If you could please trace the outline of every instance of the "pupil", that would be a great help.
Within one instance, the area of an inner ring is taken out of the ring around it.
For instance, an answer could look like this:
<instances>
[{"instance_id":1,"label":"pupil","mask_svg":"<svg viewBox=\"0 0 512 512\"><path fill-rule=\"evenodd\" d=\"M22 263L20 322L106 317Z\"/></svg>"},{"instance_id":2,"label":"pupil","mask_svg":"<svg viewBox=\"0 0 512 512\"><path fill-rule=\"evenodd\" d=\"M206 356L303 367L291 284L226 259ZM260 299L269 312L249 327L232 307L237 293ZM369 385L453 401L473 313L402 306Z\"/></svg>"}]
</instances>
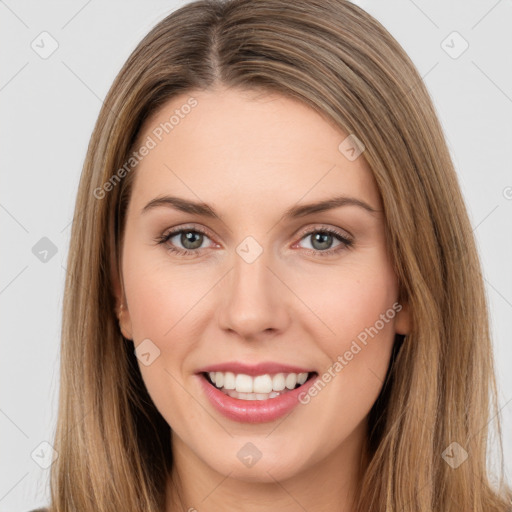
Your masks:
<instances>
[{"instance_id":1,"label":"pupil","mask_svg":"<svg viewBox=\"0 0 512 512\"><path fill-rule=\"evenodd\" d=\"M317 233L313 236L313 240L312 245L317 249L327 249L330 247L332 240L332 235L328 233ZM316 242L320 242L320 246L315 247Z\"/></svg>"},{"instance_id":2,"label":"pupil","mask_svg":"<svg viewBox=\"0 0 512 512\"><path fill-rule=\"evenodd\" d=\"M203 234L191 231L190 232L182 233L180 242L181 242L183 246L187 249L194 249L199 248L202 244L202 240ZM197 240L195 242L194 240L197 236Z\"/></svg>"}]
</instances>

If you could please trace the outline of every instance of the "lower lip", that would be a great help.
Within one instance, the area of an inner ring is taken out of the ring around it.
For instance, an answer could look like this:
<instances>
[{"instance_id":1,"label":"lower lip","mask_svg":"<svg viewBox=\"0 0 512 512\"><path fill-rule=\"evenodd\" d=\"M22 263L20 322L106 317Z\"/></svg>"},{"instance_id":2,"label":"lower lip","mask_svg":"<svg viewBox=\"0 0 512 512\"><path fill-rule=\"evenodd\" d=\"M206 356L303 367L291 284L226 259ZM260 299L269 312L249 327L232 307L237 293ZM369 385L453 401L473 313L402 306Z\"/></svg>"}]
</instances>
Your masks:
<instances>
[{"instance_id":1,"label":"lower lip","mask_svg":"<svg viewBox=\"0 0 512 512\"><path fill-rule=\"evenodd\" d=\"M299 387L276 397L263 400L244 400L231 397L212 385L203 374L198 374L203 390L215 409L231 420L248 423L262 423L274 421L290 412L300 403L299 396L307 392L310 386L314 384L319 375L315 375Z\"/></svg>"}]
</instances>

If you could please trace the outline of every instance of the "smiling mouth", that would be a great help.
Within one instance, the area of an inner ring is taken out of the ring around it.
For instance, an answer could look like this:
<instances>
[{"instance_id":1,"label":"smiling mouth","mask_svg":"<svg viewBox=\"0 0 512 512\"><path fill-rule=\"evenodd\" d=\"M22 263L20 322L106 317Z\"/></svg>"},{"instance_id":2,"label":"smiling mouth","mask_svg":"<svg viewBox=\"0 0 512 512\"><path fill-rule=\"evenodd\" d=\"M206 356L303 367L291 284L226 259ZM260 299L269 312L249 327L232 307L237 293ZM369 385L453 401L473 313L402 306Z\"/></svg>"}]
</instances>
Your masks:
<instances>
[{"instance_id":1,"label":"smiling mouth","mask_svg":"<svg viewBox=\"0 0 512 512\"><path fill-rule=\"evenodd\" d=\"M231 372L202 372L201 374L209 384L230 397L242 400L265 400L275 398L288 392L298 388L317 375L317 372L289 373L282 373L258 375L253 377L242 373L238 374Z\"/></svg>"}]
</instances>

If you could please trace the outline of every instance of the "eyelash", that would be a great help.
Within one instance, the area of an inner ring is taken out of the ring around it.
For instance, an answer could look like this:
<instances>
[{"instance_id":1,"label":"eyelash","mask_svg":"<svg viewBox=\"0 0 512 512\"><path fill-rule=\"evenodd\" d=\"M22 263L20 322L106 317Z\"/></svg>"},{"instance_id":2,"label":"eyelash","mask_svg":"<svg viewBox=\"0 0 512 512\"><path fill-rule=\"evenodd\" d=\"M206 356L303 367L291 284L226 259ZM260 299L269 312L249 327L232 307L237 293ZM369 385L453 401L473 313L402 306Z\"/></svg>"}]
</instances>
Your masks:
<instances>
[{"instance_id":1,"label":"eyelash","mask_svg":"<svg viewBox=\"0 0 512 512\"><path fill-rule=\"evenodd\" d=\"M342 250L349 249L353 246L353 240L346 237L340 232L338 230L331 228L317 228L304 233L303 232L299 241L306 237L316 233L327 233L335 236L342 244L336 248L322 251L313 249L305 249L308 253L312 253L316 256L324 257L332 255ZM159 236L154 240L159 244L165 244L176 235L181 233L188 232L200 233L210 238L204 229L193 227L195 228L182 228L171 231L164 235ZM191 250L185 249L180 249L169 245L168 250L178 255L188 256L189 255L197 255L202 249Z\"/></svg>"}]
</instances>

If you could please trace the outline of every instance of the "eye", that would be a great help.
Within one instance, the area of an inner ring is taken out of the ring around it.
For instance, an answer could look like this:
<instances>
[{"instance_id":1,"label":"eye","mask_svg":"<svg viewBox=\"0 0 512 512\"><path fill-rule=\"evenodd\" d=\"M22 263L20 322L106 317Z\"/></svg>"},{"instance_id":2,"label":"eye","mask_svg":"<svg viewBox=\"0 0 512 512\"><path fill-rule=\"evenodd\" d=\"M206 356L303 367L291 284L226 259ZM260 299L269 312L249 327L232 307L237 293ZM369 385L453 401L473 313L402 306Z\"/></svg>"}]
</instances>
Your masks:
<instances>
[{"instance_id":1,"label":"eye","mask_svg":"<svg viewBox=\"0 0 512 512\"><path fill-rule=\"evenodd\" d=\"M202 246L204 241L209 238L204 230L197 228L179 228L171 231L164 235L157 237L156 241L159 244L167 244L168 251L181 255L197 255L203 247ZM178 243L184 248L176 247Z\"/></svg>"},{"instance_id":2,"label":"eye","mask_svg":"<svg viewBox=\"0 0 512 512\"><path fill-rule=\"evenodd\" d=\"M172 230L164 235L157 237L155 241L159 244L167 244L167 250L178 255L196 256L204 249L203 244L208 237L205 231L197 227L191 228L184 227ZM328 227L322 227L310 230L302 234L301 241L310 238L311 240L310 244L311 248L306 248L307 252L315 256L327 256L332 255L349 248L353 246L353 240L349 238L342 232L336 229ZM334 241L340 242L332 248Z\"/></svg>"},{"instance_id":3,"label":"eye","mask_svg":"<svg viewBox=\"0 0 512 512\"><path fill-rule=\"evenodd\" d=\"M301 240L305 240L310 238L310 248L307 248L308 252L313 254L315 256L325 256L332 255L353 246L353 240L344 235L344 233L333 228L321 227L323 228L316 228L303 233ZM340 243L331 248L336 240Z\"/></svg>"}]
</instances>

